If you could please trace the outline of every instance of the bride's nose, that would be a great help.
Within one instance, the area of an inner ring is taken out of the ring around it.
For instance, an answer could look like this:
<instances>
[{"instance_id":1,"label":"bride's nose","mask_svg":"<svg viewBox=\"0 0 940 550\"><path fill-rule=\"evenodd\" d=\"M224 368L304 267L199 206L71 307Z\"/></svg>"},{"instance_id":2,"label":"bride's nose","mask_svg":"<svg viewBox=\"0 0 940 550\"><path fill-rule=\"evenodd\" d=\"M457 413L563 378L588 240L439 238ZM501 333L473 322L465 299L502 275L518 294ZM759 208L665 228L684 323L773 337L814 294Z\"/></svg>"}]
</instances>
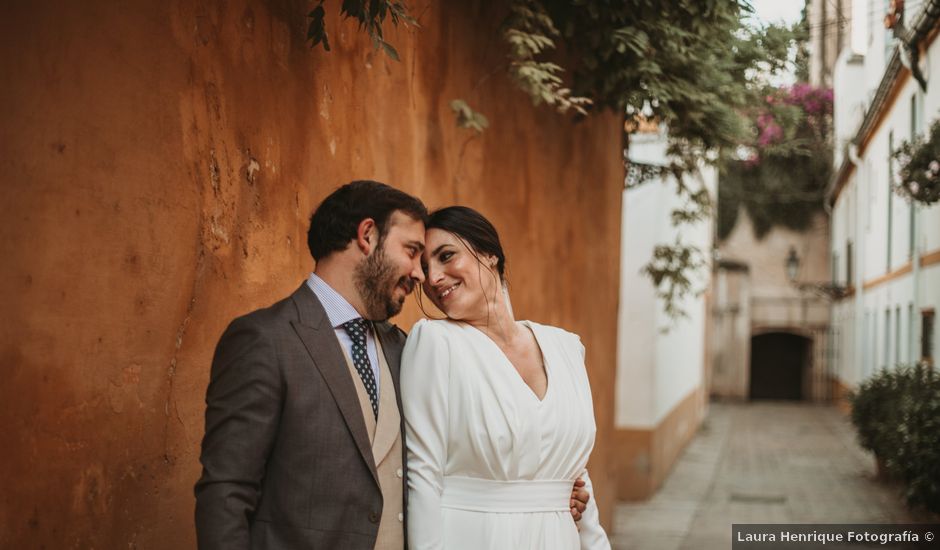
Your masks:
<instances>
[{"instance_id":1,"label":"bride's nose","mask_svg":"<svg viewBox=\"0 0 940 550\"><path fill-rule=\"evenodd\" d=\"M443 270L436 266L432 264L428 266L427 278L427 282L432 286L436 286L442 283L444 278Z\"/></svg>"}]
</instances>

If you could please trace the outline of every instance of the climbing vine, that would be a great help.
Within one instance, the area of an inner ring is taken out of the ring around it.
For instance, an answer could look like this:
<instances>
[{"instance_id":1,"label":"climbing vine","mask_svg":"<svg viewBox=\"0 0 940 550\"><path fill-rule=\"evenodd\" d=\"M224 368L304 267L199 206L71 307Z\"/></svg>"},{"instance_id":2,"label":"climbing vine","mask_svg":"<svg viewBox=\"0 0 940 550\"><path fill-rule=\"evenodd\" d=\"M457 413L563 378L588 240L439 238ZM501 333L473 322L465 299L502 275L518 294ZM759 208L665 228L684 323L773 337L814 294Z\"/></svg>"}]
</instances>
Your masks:
<instances>
[{"instance_id":1,"label":"climbing vine","mask_svg":"<svg viewBox=\"0 0 940 550\"><path fill-rule=\"evenodd\" d=\"M398 62L399 56L396 49L384 39L383 24L390 17L396 27L400 22L410 26L417 26L417 22L408 12L404 3L399 1L377 0L343 0L341 7L341 13L344 17L358 20L360 29L365 31L372 40L374 47L383 49L388 56ZM320 0L308 14L309 22L307 36L312 48L321 44L326 51L331 51L325 21L324 0Z\"/></svg>"},{"instance_id":2,"label":"climbing vine","mask_svg":"<svg viewBox=\"0 0 940 550\"><path fill-rule=\"evenodd\" d=\"M750 112L749 121L753 126L752 139L741 142L744 158L729 158L722 163L719 193L718 233L720 240L728 237L735 226L739 211L743 208L752 220L756 237L763 238L775 225L798 231L806 229L823 206L826 187L832 174L832 89L815 88L804 82L787 87L768 88L764 97Z\"/></svg>"}]
</instances>

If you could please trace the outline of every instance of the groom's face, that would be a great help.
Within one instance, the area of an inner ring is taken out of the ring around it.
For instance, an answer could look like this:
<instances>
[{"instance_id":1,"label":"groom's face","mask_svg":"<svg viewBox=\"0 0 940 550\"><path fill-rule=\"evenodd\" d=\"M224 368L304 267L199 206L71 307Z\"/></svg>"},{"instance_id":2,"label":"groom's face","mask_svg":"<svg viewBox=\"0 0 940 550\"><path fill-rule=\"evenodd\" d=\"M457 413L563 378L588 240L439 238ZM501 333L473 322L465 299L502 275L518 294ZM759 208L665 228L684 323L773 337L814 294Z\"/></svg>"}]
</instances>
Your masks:
<instances>
[{"instance_id":1,"label":"groom's face","mask_svg":"<svg viewBox=\"0 0 940 550\"><path fill-rule=\"evenodd\" d=\"M423 282L424 277L420 262L421 254L424 248L425 229L423 223L397 210L389 219L386 234L380 240L377 246L359 265L354 274L355 282L370 320L385 320L400 312L407 296L413 290L415 285Z\"/></svg>"}]
</instances>

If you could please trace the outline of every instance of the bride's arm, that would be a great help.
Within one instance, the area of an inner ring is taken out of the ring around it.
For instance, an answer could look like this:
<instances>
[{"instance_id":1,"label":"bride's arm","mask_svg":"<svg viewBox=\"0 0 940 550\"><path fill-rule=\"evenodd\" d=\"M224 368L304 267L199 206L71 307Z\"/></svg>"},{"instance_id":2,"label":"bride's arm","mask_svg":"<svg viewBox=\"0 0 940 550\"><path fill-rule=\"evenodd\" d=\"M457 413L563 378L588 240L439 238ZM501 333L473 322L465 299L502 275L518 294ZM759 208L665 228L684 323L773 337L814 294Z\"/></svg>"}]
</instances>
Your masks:
<instances>
[{"instance_id":1,"label":"bride's arm","mask_svg":"<svg viewBox=\"0 0 940 550\"><path fill-rule=\"evenodd\" d=\"M581 519L578 524L582 550L610 550L611 546L606 533L600 523L597 501L588 472L585 469L581 477L585 484L584 488L589 493L590 497L582 514ZM586 367L584 362L586 357L586 350L579 337L572 334L573 338L569 342L569 350L575 350L571 355L572 359L580 366L581 388L584 398L584 402L587 408L586 412L591 416L591 424L594 425L593 401Z\"/></svg>"},{"instance_id":2,"label":"bride's arm","mask_svg":"<svg viewBox=\"0 0 940 550\"><path fill-rule=\"evenodd\" d=\"M445 336L438 327L423 321L416 324L408 338L402 355L401 372L402 405L405 418L408 462L408 545L411 550L438 549L443 548L441 499L446 452L448 407L449 357Z\"/></svg>"}]
</instances>

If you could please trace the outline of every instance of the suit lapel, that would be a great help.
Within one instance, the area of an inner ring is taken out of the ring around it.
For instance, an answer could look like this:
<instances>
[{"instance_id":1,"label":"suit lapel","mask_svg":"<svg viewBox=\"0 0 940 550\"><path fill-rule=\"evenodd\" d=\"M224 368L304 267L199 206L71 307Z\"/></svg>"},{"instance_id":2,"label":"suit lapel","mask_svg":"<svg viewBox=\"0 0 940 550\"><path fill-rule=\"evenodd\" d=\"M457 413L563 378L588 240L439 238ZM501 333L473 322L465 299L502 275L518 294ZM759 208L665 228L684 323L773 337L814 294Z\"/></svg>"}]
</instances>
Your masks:
<instances>
[{"instance_id":1,"label":"suit lapel","mask_svg":"<svg viewBox=\"0 0 940 550\"><path fill-rule=\"evenodd\" d=\"M382 349L390 370L396 392L396 396L400 395L399 381L400 377L400 362L404 344L405 337L398 327L388 322L378 322L374 324L377 337L380 341ZM400 408L400 399L397 400Z\"/></svg>"},{"instance_id":2,"label":"suit lapel","mask_svg":"<svg viewBox=\"0 0 940 550\"><path fill-rule=\"evenodd\" d=\"M377 336L381 342L396 393L396 400L400 419L399 428L402 438L401 453L403 476L403 483L407 483L408 474L407 455L405 440L405 424L402 409L400 382L400 362L403 349L405 344L406 336L397 326L387 322L374 324ZM403 508L407 511L408 507L408 493L407 488L403 492ZM405 542L404 547L408 548L407 512L405 516Z\"/></svg>"},{"instance_id":3,"label":"suit lapel","mask_svg":"<svg viewBox=\"0 0 940 550\"><path fill-rule=\"evenodd\" d=\"M361 410L354 383L351 377L342 351L325 311L311 289L305 283L291 296L298 309L298 321L291 323L327 385L342 415L362 457L366 462L377 484L379 483L377 471L365 422Z\"/></svg>"},{"instance_id":4,"label":"suit lapel","mask_svg":"<svg viewBox=\"0 0 940 550\"><path fill-rule=\"evenodd\" d=\"M386 382L380 392L379 413L373 443L373 454L377 464L381 464L401 435L400 426L400 410L397 404L397 399L393 398L392 394L398 395L394 384ZM387 359L382 353L380 357L380 371L384 381L388 381L392 378ZM381 339L377 339L381 350Z\"/></svg>"}]
</instances>

